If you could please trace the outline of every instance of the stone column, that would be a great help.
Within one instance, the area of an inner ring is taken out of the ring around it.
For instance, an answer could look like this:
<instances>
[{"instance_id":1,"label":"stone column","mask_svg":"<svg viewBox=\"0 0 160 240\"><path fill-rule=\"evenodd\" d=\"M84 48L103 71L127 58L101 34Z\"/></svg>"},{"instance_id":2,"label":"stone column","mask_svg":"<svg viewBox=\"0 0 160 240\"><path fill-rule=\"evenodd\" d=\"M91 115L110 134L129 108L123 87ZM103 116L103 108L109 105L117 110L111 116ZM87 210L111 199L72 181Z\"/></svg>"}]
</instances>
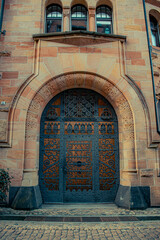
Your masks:
<instances>
[{"instance_id":1,"label":"stone column","mask_svg":"<svg viewBox=\"0 0 160 240\"><path fill-rule=\"evenodd\" d=\"M96 16L95 12L96 14L96 9L92 7L90 8L89 9L89 31L96 31L95 20L96 22L95 18Z\"/></svg>"},{"instance_id":2,"label":"stone column","mask_svg":"<svg viewBox=\"0 0 160 240\"><path fill-rule=\"evenodd\" d=\"M63 10L63 31L70 31L70 8L68 7L64 7Z\"/></svg>"}]
</instances>

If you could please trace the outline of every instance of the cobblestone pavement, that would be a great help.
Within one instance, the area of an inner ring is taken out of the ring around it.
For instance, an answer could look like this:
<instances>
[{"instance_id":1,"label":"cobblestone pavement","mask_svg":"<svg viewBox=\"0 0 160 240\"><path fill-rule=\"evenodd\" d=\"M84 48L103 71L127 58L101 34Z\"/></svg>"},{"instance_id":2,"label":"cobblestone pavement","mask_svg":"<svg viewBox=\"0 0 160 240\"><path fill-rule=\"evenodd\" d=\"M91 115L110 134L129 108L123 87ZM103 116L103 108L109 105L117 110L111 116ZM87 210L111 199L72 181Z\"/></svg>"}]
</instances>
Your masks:
<instances>
[{"instance_id":1,"label":"cobblestone pavement","mask_svg":"<svg viewBox=\"0 0 160 240\"><path fill-rule=\"evenodd\" d=\"M72 204L73 205L44 205L39 209L28 211L20 210L16 210L9 208L0 208L0 215L36 215L41 216L39 215L52 216L116 216L120 215L145 216L150 216L159 215L160 217L160 208L149 208L145 210L130 210L119 208L116 205L112 204L99 204L101 205L95 204L80 204L76 205Z\"/></svg>"},{"instance_id":2,"label":"cobblestone pavement","mask_svg":"<svg viewBox=\"0 0 160 240\"><path fill-rule=\"evenodd\" d=\"M28 240L26 239L33 240L40 240L38 239L45 240L102 240L106 239L111 240L116 240L120 239L124 240L131 239L138 240L136 239L143 240L141 239L155 240L160 239L160 221L154 221L136 222L104 223L79 223L81 224L73 223L59 223L43 222L39 223L35 222L25 222L17 221L19 222L11 221L1 221L0 230L0 239L3 240Z\"/></svg>"},{"instance_id":3,"label":"cobblestone pavement","mask_svg":"<svg viewBox=\"0 0 160 240\"><path fill-rule=\"evenodd\" d=\"M78 223L74 222L49 222L49 220L45 222L27 221L6 221L2 220L0 224L0 239L5 240L22 240L24 239L35 240L39 239L46 240L98 240L96 239L102 240L106 239L111 240L116 240L120 239L124 240L131 239L138 240L144 239L155 240L160 239L160 221L138 221L134 222L129 221L121 222L99 222L95 223L83 222ZM113 216L160 216L160 208L149 208L145 210L130 210L119 208L113 204L75 204L69 205L65 204L63 205L44 205L39 209L34 210L30 211L18 210L14 210L10 208L0 208L0 215L15 216L21 215L30 216L55 216L72 217L78 216L82 217L87 216L92 217L99 216L103 217L108 216L112 217Z\"/></svg>"}]
</instances>

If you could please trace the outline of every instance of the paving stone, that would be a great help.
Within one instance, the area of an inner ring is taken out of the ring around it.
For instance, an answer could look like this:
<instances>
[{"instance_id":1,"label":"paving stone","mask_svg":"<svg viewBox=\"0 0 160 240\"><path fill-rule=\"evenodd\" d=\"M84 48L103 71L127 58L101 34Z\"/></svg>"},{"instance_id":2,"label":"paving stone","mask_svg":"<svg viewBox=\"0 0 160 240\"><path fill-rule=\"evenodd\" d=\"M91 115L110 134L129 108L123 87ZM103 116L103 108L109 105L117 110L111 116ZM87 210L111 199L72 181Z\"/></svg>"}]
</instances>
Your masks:
<instances>
[{"instance_id":1,"label":"paving stone","mask_svg":"<svg viewBox=\"0 0 160 240\"><path fill-rule=\"evenodd\" d=\"M92 223L68 223L66 224L62 223L40 222L42 223L32 222L33 223L19 221L18 223L13 221L12 222L6 221L1 221L0 232L0 239L10 240L11 239L28 239L33 240L40 239L44 240L49 239L57 240L55 239L64 240L77 240L75 239L83 240L87 240L91 239L93 240L100 239L98 240L109 239L116 240L120 239L124 240L129 239L143 239L156 240L160 239L160 221L147 221L139 223L140 222L119 222L113 224L111 223L98 223L100 224Z\"/></svg>"},{"instance_id":2,"label":"paving stone","mask_svg":"<svg viewBox=\"0 0 160 240\"><path fill-rule=\"evenodd\" d=\"M145 210L129 210L116 207L118 206L112 205L101 204L99 207L93 204L92 207L90 204L88 207L87 203L84 207L84 205L66 205L58 207L54 205L44 205L39 209L29 211L21 210L16 210L9 208L0 208L0 215L32 215L41 216L39 215L52 216L62 216L66 217L73 216L77 216L81 217L81 216L85 217L90 216L96 216L94 217L101 216L103 217L108 216L124 216L122 215L129 216L150 216L159 215L160 217L160 208L149 208Z\"/></svg>"},{"instance_id":3,"label":"paving stone","mask_svg":"<svg viewBox=\"0 0 160 240\"><path fill-rule=\"evenodd\" d=\"M31 211L21 211L15 210L8 208L0 208L0 214L4 215L7 214L9 215L7 216L14 215L28 216L28 220L33 216L36 221L41 215L41 222L34 221L1 221L0 230L0 239L10 240L14 239L19 240L27 239L34 240L38 239L59 240L77 240L94 240L98 239L102 240L104 239L111 240L115 239L119 240L120 239L124 240L129 239L143 239L156 240L160 239L160 221L156 221L156 217L154 221L150 221L151 216L160 216L160 208L152 208L141 211L139 210L132 211L120 209L114 205L109 207L110 206L97 207L93 206L88 209L86 204L86 206L82 206L66 206L57 208L52 206L44 206L40 209ZM52 222L42 216L50 216L50 220L59 217L61 220L64 219L68 220L70 217L78 220L83 219L87 220L85 222L81 221L77 223L78 222L65 222L61 221L57 222ZM114 217L114 222L105 222L105 219L109 219L109 217ZM87 222L88 217L93 217L94 222ZM121 221L122 217L125 217L125 222ZM141 221L134 220L140 217ZM146 217L146 221L142 221L144 217ZM99 220L97 219L101 219L101 222L95 222Z\"/></svg>"}]
</instances>

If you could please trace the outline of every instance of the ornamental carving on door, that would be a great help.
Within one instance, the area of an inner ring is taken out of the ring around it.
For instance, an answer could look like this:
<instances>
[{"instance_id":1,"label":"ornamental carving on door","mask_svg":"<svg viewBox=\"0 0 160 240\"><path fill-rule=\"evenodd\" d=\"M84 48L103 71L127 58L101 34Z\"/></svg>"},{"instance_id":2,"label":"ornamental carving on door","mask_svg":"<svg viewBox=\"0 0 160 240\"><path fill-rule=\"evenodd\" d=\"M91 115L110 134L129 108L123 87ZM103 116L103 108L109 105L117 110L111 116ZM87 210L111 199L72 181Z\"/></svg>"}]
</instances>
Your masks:
<instances>
[{"instance_id":1,"label":"ornamental carving on door","mask_svg":"<svg viewBox=\"0 0 160 240\"><path fill-rule=\"evenodd\" d=\"M51 100L47 105L43 112L41 120L40 145L40 186L44 202L113 202L115 198L119 183L119 165L118 142L118 124L116 115L114 109L106 99L94 91L83 89L74 89L62 92Z\"/></svg>"}]
</instances>

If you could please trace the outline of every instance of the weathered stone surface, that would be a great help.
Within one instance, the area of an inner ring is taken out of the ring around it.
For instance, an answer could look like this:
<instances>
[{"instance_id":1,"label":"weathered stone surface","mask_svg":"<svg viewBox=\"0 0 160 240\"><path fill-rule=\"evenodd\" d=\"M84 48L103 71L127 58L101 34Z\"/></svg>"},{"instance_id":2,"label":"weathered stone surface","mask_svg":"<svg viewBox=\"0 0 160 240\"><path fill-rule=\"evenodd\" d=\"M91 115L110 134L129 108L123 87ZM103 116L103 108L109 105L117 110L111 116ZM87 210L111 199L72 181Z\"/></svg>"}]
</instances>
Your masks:
<instances>
[{"instance_id":1,"label":"weathered stone surface","mask_svg":"<svg viewBox=\"0 0 160 240\"><path fill-rule=\"evenodd\" d=\"M7 121L6 120L0 119L0 142L5 142L6 141L7 131Z\"/></svg>"},{"instance_id":2,"label":"weathered stone surface","mask_svg":"<svg viewBox=\"0 0 160 240\"><path fill-rule=\"evenodd\" d=\"M42 203L42 199L41 194L39 188L39 186L35 186L31 187L19 187L11 204L11 207L14 209L24 209L28 210L35 209L40 207Z\"/></svg>"},{"instance_id":3,"label":"weathered stone surface","mask_svg":"<svg viewBox=\"0 0 160 240\"><path fill-rule=\"evenodd\" d=\"M119 187L115 201L115 202L117 205L117 206L129 209L145 209L149 207L150 207L150 188L148 187L137 186L133 187L129 186L124 186L120 185Z\"/></svg>"}]
</instances>

